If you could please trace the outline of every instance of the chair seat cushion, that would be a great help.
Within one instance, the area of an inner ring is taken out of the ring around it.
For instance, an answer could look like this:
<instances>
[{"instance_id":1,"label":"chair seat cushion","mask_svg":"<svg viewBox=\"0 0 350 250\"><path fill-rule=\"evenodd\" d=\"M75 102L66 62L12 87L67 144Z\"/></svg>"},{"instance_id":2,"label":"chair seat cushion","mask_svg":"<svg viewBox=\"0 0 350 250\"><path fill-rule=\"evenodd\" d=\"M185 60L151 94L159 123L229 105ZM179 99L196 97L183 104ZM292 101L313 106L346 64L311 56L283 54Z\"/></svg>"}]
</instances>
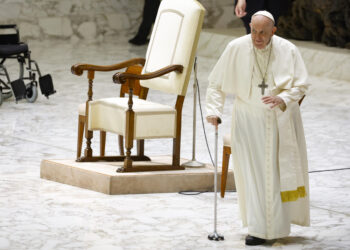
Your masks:
<instances>
[{"instance_id":1,"label":"chair seat cushion","mask_svg":"<svg viewBox=\"0 0 350 250\"><path fill-rule=\"evenodd\" d=\"M20 43L22 44L12 44L0 45L0 57L4 57L8 56L15 55L22 53L24 53L28 52L28 48L27 44Z\"/></svg>"},{"instance_id":2,"label":"chair seat cushion","mask_svg":"<svg viewBox=\"0 0 350 250\"><path fill-rule=\"evenodd\" d=\"M134 123L134 139L161 138L174 138L176 131L176 111L173 107L136 98L133 98L133 110L135 114ZM114 133L125 136L126 128L126 112L128 108L128 98L105 98L90 102L89 109L89 113L88 126L89 130L101 130Z\"/></svg>"},{"instance_id":3,"label":"chair seat cushion","mask_svg":"<svg viewBox=\"0 0 350 250\"><path fill-rule=\"evenodd\" d=\"M231 134L225 134L223 137L223 145L226 146L231 147Z\"/></svg>"}]
</instances>

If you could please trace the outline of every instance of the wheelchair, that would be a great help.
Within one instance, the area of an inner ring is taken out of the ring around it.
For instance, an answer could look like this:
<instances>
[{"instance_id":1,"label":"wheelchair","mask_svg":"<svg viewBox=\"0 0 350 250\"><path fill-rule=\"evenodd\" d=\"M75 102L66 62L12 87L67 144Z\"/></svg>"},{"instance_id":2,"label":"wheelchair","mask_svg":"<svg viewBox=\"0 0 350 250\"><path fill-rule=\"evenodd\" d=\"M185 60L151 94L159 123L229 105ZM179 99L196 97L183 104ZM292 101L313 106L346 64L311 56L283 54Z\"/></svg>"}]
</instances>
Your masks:
<instances>
[{"instance_id":1,"label":"wheelchair","mask_svg":"<svg viewBox=\"0 0 350 250\"><path fill-rule=\"evenodd\" d=\"M16 103L21 99L25 99L30 103L34 103L38 96L38 81L41 91L44 96L48 97L57 92L54 88L52 78L50 74L44 75L42 76L37 62L30 58L31 53L26 43L20 42L19 31L16 24L12 24L8 25L0 25L0 106L4 100L7 99L14 95ZM17 80L11 81L8 71L4 64L7 59L16 59L19 64L19 77ZM25 69L29 75L25 77ZM36 72L39 75L37 82ZM33 63L35 67L33 69Z\"/></svg>"}]
</instances>

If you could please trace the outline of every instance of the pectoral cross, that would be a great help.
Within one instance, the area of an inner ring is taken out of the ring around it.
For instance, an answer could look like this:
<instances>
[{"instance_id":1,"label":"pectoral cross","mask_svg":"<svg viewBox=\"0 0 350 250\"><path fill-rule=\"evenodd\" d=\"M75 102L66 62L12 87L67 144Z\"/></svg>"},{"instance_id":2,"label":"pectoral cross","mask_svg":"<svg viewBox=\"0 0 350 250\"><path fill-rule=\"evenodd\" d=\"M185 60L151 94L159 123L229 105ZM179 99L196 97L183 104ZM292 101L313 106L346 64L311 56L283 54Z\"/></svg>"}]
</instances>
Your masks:
<instances>
[{"instance_id":1,"label":"pectoral cross","mask_svg":"<svg viewBox=\"0 0 350 250\"><path fill-rule=\"evenodd\" d=\"M262 83L259 85L258 86L260 89L261 87L262 95L264 95L265 89L266 88L269 86L265 84L265 80L263 79Z\"/></svg>"}]
</instances>

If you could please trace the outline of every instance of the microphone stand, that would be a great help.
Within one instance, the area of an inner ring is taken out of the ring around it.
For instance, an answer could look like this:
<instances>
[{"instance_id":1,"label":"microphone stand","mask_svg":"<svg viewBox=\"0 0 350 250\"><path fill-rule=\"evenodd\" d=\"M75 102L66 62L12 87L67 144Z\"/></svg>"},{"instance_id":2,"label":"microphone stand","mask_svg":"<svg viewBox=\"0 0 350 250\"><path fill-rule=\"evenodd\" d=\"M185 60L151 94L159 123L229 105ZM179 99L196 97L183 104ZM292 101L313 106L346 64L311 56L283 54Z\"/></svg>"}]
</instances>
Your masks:
<instances>
[{"instance_id":1,"label":"microphone stand","mask_svg":"<svg viewBox=\"0 0 350 250\"><path fill-rule=\"evenodd\" d=\"M205 164L197 161L195 157L196 141L196 117L197 89L198 84L197 73L197 57L195 57L194 68L194 78L193 91L193 134L192 153L192 160L184 163L182 165L183 167L194 168L199 168L204 167Z\"/></svg>"}]
</instances>

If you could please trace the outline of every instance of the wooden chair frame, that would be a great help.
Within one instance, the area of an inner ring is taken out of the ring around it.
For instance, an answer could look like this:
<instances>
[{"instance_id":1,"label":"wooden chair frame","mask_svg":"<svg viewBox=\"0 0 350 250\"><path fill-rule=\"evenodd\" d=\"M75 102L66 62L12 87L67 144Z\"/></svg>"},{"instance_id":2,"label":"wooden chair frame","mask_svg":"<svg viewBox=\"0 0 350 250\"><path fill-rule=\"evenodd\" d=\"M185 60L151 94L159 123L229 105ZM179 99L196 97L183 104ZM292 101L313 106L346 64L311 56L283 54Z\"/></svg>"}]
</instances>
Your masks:
<instances>
[{"instance_id":1,"label":"wooden chair frame","mask_svg":"<svg viewBox=\"0 0 350 250\"><path fill-rule=\"evenodd\" d=\"M125 72L118 72L113 77L113 81L123 85L128 84L129 90L128 109L126 113L126 126L125 141L126 155L112 156L93 156L93 151L91 147L91 140L93 137L93 131L88 130L88 126L85 126L85 131L86 147L84 151L84 155L76 160L82 162L109 161L124 161L123 167L117 169L117 172L130 172L147 171L170 170L184 170L185 168L180 165L181 126L182 120L182 109L185 96L179 95L178 94L175 106L176 112L176 135L173 139L173 147L172 164L156 164L134 165L132 161L150 161L150 158L144 155L144 140L140 140L137 149L137 155L131 155L131 149L133 148L134 124L133 96L135 85L135 81L151 79L167 74L174 71L181 74L183 70L183 65L170 65L168 66L156 71L144 74L136 74ZM118 70L135 65L144 65L146 59L142 58L134 58L115 65L105 66L86 64L76 64L71 67L71 72L76 75L81 76L85 70L87 73L89 87L87 93L88 97L86 102L85 117L85 124L87 124L89 113L89 102L93 100L93 84L94 76L96 71L111 71ZM139 98L146 99L148 92L148 88L141 87Z\"/></svg>"},{"instance_id":2,"label":"wooden chair frame","mask_svg":"<svg viewBox=\"0 0 350 250\"><path fill-rule=\"evenodd\" d=\"M84 131L85 129L86 115L79 114L78 121L78 125L77 148L77 152L76 159L79 159L81 156L82 147ZM105 131L100 131L100 156L105 156L106 133ZM134 66L129 66L126 70L126 72L131 73L140 74L142 70L143 67L140 65L132 65ZM119 134L118 139L119 151L120 155L124 155L124 149L123 136ZM134 97L135 95L140 96L140 93L143 88L142 86L141 88L139 81L135 81L135 84L133 93ZM128 86L128 82L120 88L120 97L125 97L125 94L127 94L129 90ZM137 141L138 148L140 143L142 143L142 141L138 140Z\"/></svg>"}]
</instances>

